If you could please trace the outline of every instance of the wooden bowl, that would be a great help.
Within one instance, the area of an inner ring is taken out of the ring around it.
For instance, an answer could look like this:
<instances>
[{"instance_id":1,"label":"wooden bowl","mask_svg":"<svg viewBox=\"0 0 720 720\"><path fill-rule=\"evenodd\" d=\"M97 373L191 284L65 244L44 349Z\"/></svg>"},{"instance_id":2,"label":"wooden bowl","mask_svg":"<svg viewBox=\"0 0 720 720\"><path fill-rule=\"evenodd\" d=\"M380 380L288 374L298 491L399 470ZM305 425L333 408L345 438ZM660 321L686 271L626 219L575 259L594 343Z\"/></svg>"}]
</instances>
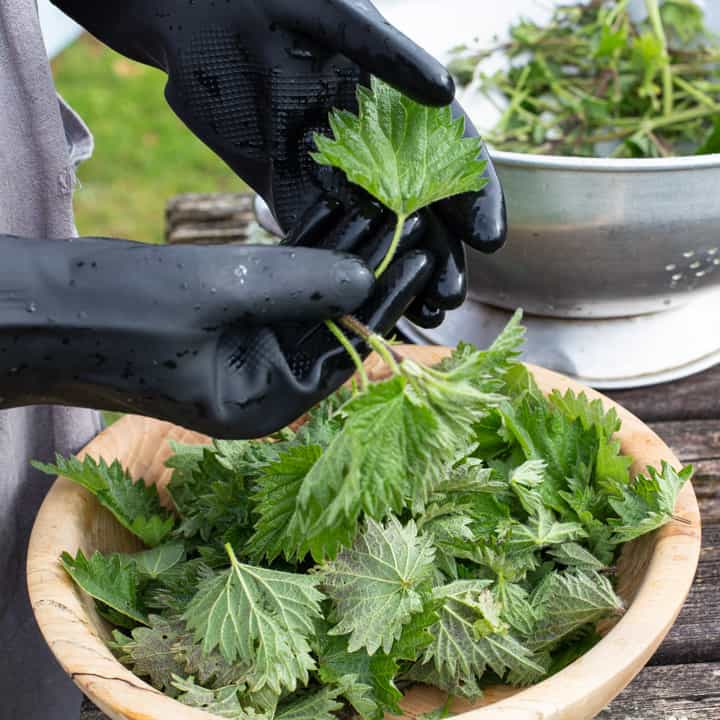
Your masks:
<instances>
[{"instance_id":1,"label":"wooden bowl","mask_svg":"<svg viewBox=\"0 0 720 720\"><path fill-rule=\"evenodd\" d=\"M592 650L558 674L530 688L519 690L507 687L490 688L481 702L474 705L459 700L453 708L464 720L583 720L595 716L631 681L653 654L673 624L691 587L699 556L701 539L699 509L690 483L680 493L675 513L689 523L673 522L657 532L625 546L619 565L619 592L629 608L623 617ZM29 591L36 619L52 651L72 679L112 720L210 720L216 716L185 706L163 695L121 665L106 646L110 629L96 613L93 600L78 590L57 561L62 552L135 551L139 545L87 491L61 477L50 491L37 518L29 549L28 570ZM118 459L136 476L158 485L162 493L171 475L163 465L171 452L168 441L204 443L208 438L159 421L128 415L99 436L83 451L97 458ZM564 377L539 368L531 368L543 391L572 389L602 399L608 407L615 406L624 424L620 436L624 452L635 458L635 472L666 460L679 467L678 460L664 443L638 419L603 396ZM419 686L408 691L403 706L407 719L441 706L445 696L433 689ZM401 354L432 364L448 353L443 348L399 348ZM372 377L379 378L386 372L375 357L367 362Z\"/></svg>"}]
</instances>

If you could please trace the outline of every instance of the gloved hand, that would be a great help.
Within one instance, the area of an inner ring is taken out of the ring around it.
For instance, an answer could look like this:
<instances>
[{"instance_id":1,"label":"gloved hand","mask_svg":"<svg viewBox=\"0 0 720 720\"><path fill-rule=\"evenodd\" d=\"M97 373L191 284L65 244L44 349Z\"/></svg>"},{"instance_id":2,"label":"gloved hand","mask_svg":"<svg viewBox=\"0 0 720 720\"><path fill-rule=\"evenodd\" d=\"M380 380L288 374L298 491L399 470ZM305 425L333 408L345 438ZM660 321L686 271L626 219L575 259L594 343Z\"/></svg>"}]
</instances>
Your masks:
<instances>
[{"instance_id":1,"label":"gloved hand","mask_svg":"<svg viewBox=\"0 0 720 720\"><path fill-rule=\"evenodd\" d=\"M341 253L304 248L233 246L151 246L120 240L86 238L53 242L0 236L0 409L33 404L64 404L151 415L218 437L244 438L264 436L288 424L344 382L354 370L350 359L320 321L359 309L359 315L377 331L388 332L432 273L432 261L425 252L411 250L413 231L406 236L405 251L378 283L362 260Z\"/></svg>"},{"instance_id":2,"label":"gloved hand","mask_svg":"<svg viewBox=\"0 0 720 720\"><path fill-rule=\"evenodd\" d=\"M328 132L328 114L332 108L356 109L356 86L374 74L419 101L435 105L450 104L454 93L453 81L442 66L385 21L369 0L226 0L222 2L162 0L52 0L104 42L128 57L164 70L169 77L165 95L178 116L266 200L284 232L318 241L317 231L329 236L328 243L347 249L378 243L389 220L387 213L330 168L319 168L310 157L313 132ZM483 191L440 203L426 214L427 247L435 257L435 274L410 313L415 321L427 326L441 323L444 310L459 306L465 297L466 285L463 243L490 253L502 245L506 230L505 208L501 189L491 163L486 171L490 182ZM470 123L466 131L476 133Z\"/></svg>"}]
</instances>

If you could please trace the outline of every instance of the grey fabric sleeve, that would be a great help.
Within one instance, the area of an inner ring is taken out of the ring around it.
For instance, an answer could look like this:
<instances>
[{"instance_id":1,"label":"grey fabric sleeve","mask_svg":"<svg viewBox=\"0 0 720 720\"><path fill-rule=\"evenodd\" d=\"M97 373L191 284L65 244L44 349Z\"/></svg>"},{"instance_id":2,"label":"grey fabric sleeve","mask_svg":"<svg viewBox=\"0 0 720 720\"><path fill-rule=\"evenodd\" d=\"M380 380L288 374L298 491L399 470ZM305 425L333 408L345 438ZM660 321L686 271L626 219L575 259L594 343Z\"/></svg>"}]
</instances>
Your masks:
<instances>
[{"instance_id":1,"label":"grey fabric sleeve","mask_svg":"<svg viewBox=\"0 0 720 720\"><path fill-rule=\"evenodd\" d=\"M78 720L81 696L51 655L35 624L26 590L25 571L26 549L34 518L51 482L31 469L29 459L50 459L55 451L66 453L77 451L100 430L99 414L85 410L37 407L0 412L0 578L0 647L0 720ZM0 233L49 238L71 237L75 231L72 212L72 196L76 186L76 165L92 153L92 138L81 120L65 105L58 101L43 43L34 0L0 0Z\"/></svg>"}]
</instances>

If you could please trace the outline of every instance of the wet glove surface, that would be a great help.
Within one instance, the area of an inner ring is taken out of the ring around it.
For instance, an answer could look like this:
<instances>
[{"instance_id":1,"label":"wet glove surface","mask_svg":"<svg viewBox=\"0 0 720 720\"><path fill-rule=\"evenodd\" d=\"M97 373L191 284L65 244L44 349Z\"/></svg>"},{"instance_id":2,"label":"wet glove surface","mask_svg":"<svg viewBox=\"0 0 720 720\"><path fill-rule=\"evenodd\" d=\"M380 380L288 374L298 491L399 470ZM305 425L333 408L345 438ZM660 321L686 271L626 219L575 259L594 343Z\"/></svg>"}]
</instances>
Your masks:
<instances>
[{"instance_id":1,"label":"wet glove surface","mask_svg":"<svg viewBox=\"0 0 720 720\"><path fill-rule=\"evenodd\" d=\"M404 251L378 283L363 261L347 254L310 248L231 246L151 246L119 240L83 238L63 242L0 237L0 408L36 404L76 405L155 416L216 437L261 437L290 423L352 375L353 364L321 321L354 311L373 328L388 333L432 273L432 260L426 253L413 249L413 232L406 239Z\"/></svg>"},{"instance_id":2,"label":"wet glove surface","mask_svg":"<svg viewBox=\"0 0 720 720\"><path fill-rule=\"evenodd\" d=\"M384 20L369 0L227 0L221 3L210 0L105 0L55 0L56 4L103 41L126 56L159 68L168 74L167 99L182 121L264 197L284 231L297 239L309 223L312 236L319 221L326 234L346 238L354 233L353 244L361 237L375 243L381 241L388 218L385 212L331 169L318 167L310 157L313 132L328 133L328 114L333 108L356 109L356 85L374 74L421 102L438 105L451 103L454 92L453 82L443 67ZM486 171L490 182L482 192L448 200L427 211L424 247L435 256L435 272L410 313L413 320L427 326L441 323L445 310L459 306L466 294L464 243L488 253L502 246L506 230L505 204L492 163ZM468 122L467 133L476 132Z\"/></svg>"}]
</instances>

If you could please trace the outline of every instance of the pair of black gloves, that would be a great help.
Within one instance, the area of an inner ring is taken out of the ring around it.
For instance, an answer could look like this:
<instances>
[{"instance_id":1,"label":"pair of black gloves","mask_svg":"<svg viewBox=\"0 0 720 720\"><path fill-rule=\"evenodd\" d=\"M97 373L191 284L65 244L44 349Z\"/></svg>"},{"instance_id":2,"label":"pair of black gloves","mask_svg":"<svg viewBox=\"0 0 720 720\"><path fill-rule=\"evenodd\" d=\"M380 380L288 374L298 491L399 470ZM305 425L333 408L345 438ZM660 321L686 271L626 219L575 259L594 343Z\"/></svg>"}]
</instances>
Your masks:
<instances>
[{"instance_id":1,"label":"pair of black gloves","mask_svg":"<svg viewBox=\"0 0 720 720\"><path fill-rule=\"evenodd\" d=\"M217 437L257 437L281 428L338 387L353 371L352 362L321 321L351 312L377 332L388 333L403 314L422 326L434 326L465 298L466 284L463 243L484 251L495 251L505 239L505 211L502 192L490 163L487 170L490 182L484 191L445 201L410 219L396 260L378 282L372 277L390 242L394 223L389 213L333 170L316 166L310 157L313 132L328 132L328 113L333 107L356 109L356 87L374 74L424 104L445 105L454 99L453 81L441 65L385 21L369 0L55 0L55 4L116 51L168 73L166 99L185 124L265 199L287 236L280 247L190 246L156 247L114 239L82 238L65 241L0 237L0 408L32 404L65 404L144 414L166 419Z\"/></svg>"}]
</instances>

